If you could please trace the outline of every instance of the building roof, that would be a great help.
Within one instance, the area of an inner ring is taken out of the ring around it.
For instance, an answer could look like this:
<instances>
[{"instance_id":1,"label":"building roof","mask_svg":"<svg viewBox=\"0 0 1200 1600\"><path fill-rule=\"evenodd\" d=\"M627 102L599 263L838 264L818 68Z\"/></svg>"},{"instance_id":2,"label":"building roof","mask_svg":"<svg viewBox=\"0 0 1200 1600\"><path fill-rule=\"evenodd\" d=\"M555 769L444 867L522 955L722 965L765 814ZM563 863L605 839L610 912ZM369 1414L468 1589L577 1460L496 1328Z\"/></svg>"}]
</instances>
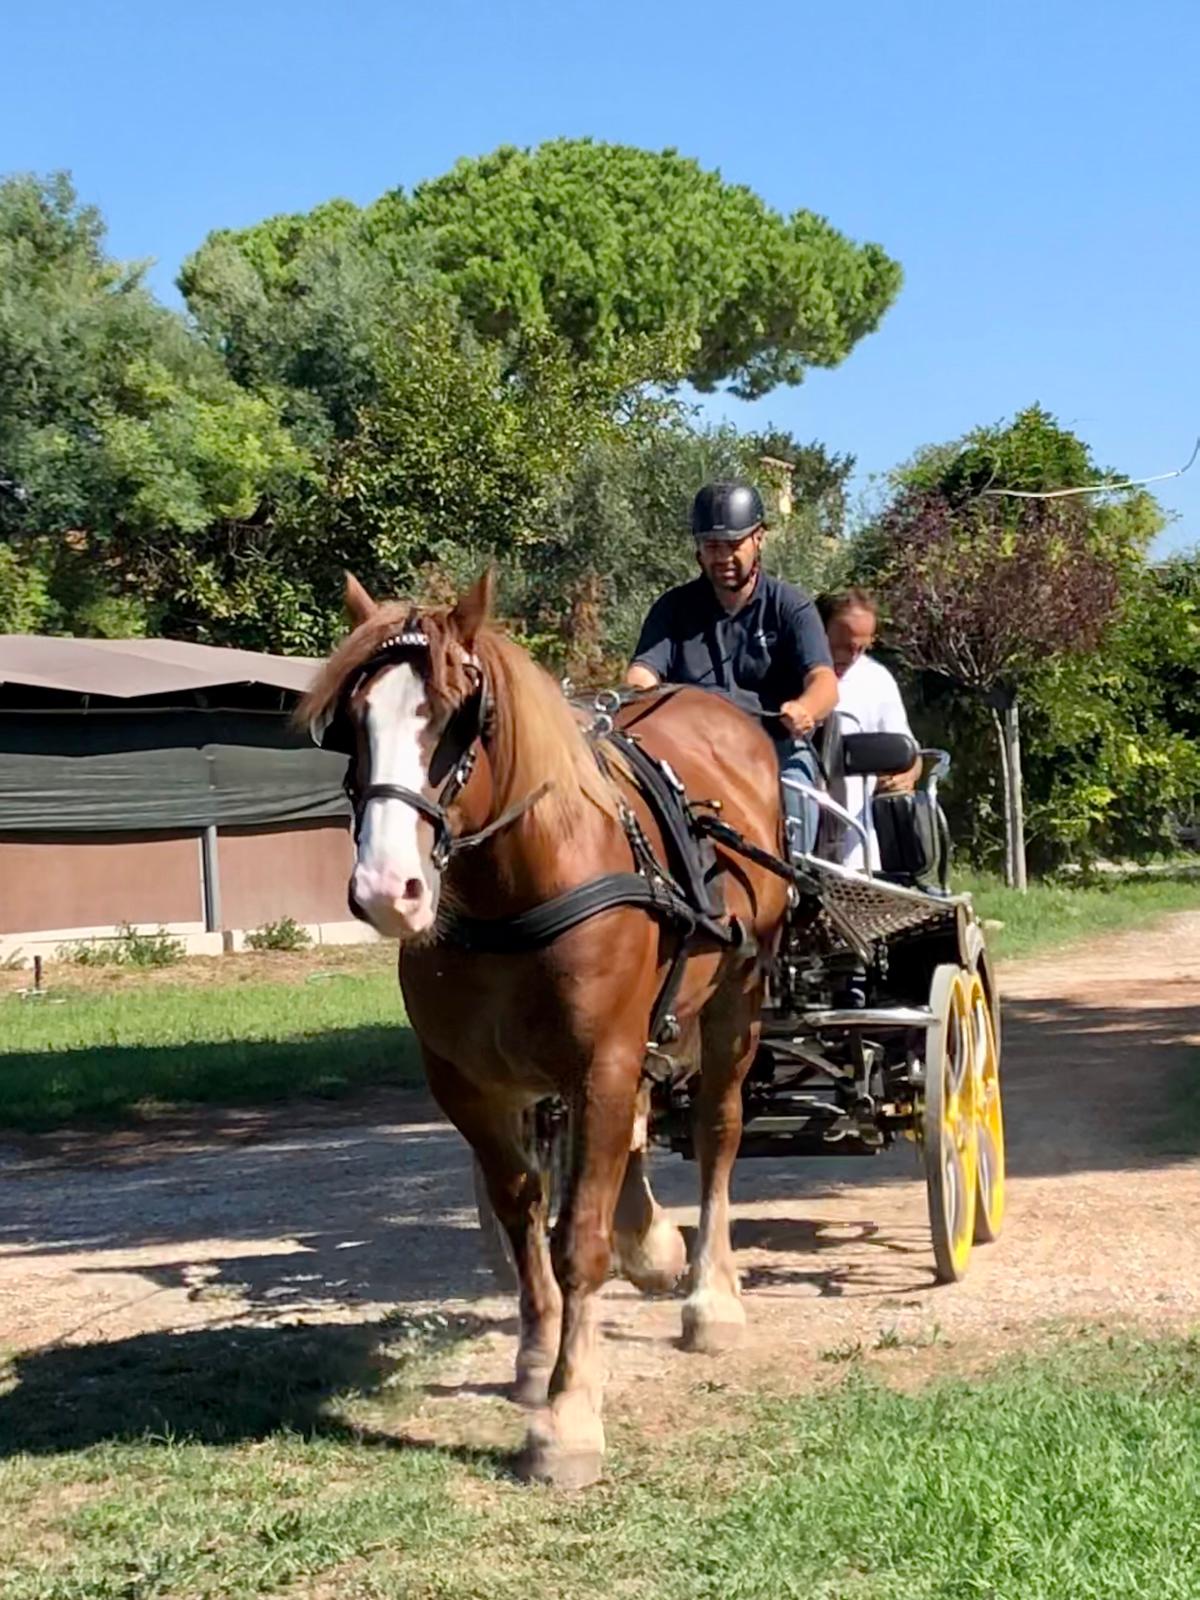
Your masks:
<instances>
[{"instance_id":1,"label":"building roof","mask_svg":"<svg viewBox=\"0 0 1200 1600\"><path fill-rule=\"evenodd\" d=\"M129 699L242 684L260 684L300 693L306 690L320 662L313 659L281 656L161 639L100 640L22 635L0 635L0 684L17 684L75 694Z\"/></svg>"}]
</instances>

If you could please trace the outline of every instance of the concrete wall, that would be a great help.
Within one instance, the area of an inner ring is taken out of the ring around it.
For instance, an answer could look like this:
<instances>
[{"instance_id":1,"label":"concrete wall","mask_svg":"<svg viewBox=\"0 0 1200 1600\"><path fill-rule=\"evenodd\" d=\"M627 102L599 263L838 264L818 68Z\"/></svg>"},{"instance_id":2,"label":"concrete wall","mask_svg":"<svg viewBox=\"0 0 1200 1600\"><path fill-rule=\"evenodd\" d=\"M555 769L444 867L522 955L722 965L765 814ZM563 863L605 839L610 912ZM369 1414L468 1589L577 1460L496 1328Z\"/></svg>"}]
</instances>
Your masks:
<instances>
[{"instance_id":1,"label":"concrete wall","mask_svg":"<svg viewBox=\"0 0 1200 1600\"><path fill-rule=\"evenodd\" d=\"M287 916L303 923L349 918L347 890L353 859L353 846L347 825L337 821L321 821L280 828L229 828L218 831L218 863L221 905L221 925L225 928L251 929Z\"/></svg>"},{"instance_id":2,"label":"concrete wall","mask_svg":"<svg viewBox=\"0 0 1200 1600\"><path fill-rule=\"evenodd\" d=\"M336 820L265 827L220 829L217 838L220 916L217 930L205 929L202 838L197 833L123 834L0 835L0 961L18 953L27 959L37 952L52 958L59 943L113 936L123 922L151 931L161 926L184 941L190 953L202 954L242 948L246 932L288 916L308 929L315 942L340 943L373 941L373 932L350 918L345 900L353 850L347 825Z\"/></svg>"},{"instance_id":3,"label":"concrete wall","mask_svg":"<svg viewBox=\"0 0 1200 1600\"><path fill-rule=\"evenodd\" d=\"M122 923L204 923L199 842L196 833L105 835L89 834L0 836L0 934Z\"/></svg>"}]
</instances>

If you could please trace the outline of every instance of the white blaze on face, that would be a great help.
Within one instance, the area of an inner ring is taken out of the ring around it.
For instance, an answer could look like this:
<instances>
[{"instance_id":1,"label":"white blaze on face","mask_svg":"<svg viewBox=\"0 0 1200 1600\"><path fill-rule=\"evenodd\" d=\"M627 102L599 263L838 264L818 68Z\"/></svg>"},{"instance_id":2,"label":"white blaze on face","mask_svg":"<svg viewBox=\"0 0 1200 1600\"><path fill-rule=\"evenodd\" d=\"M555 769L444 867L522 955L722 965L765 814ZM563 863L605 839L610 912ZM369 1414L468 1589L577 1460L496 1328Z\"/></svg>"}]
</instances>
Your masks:
<instances>
[{"instance_id":1,"label":"white blaze on face","mask_svg":"<svg viewBox=\"0 0 1200 1600\"><path fill-rule=\"evenodd\" d=\"M413 807L400 799L372 799L364 808L352 885L353 896L370 923L384 935L401 939L426 932L433 924L437 909L438 877L431 864L432 830ZM410 665L399 665L382 671L366 690L365 725L369 749L369 784L394 784L429 795L422 741L428 718L423 679Z\"/></svg>"}]
</instances>

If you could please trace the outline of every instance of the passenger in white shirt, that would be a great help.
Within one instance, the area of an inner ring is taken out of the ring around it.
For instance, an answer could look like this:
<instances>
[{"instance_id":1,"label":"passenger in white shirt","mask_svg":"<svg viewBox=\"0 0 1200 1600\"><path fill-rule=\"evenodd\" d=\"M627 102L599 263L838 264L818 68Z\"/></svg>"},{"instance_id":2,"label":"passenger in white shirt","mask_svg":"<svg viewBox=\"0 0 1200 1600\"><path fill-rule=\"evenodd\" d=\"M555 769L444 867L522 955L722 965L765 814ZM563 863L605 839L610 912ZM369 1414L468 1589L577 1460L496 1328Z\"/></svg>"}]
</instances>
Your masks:
<instances>
[{"instance_id":1,"label":"passenger in white shirt","mask_svg":"<svg viewBox=\"0 0 1200 1600\"><path fill-rule=\"evenodd\" d=\"M877 608L874 598L864 589L853 588L819 597L818 606L826 629L839 690L837 710L844 734L854 732L890 732L912 734L897 682L889 670L867 653L876 640ZM879 852L871 822L871 803L877 787L882 791L911 790L919 776L922 766L919 759L907 773L881 778L846 778L846 808L866 826L871 840L870 869L879 868ZM863 842L856 831L845 827L842 837L842 864L861 869L864 865Z\"/></svg>"}]
</instances>

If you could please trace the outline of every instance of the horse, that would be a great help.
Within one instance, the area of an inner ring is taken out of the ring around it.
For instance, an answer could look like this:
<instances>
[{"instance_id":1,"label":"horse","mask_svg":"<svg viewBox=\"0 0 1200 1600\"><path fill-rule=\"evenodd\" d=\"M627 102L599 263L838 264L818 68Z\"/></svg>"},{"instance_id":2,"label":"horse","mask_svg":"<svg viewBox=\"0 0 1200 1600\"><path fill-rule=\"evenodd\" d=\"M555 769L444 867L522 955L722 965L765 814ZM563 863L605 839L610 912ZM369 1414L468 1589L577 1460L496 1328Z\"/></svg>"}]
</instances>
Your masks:
<instances>
[{"instance_id":1,"label":"horse","mask_svg":"<svg viewBox=\"0 0 1200 1600\"><path fill-rule=\"evenodd\" d=\"M352 912L400 945L399 981L433 1098L474 1150L493 1209L510 1242L519 1282L519 1334L514 1398L530 1411L519 1475L570 1489L600 1477L604 1450L595 1297L615 1262L642 1287L671 1286L687 1267L683 1239L649 1193L636 1123L644 1121L643 1077L652 1013L683 934L646 905L612 904L532 948L504 950L503 925L607 874L630 871L630 814L653 849L664 848L657 822L618 757L598 750L558 684L491 617L493 579L487 572L449 607L378 602L348 573L345 601L353 629L322 668L298 712L319 742L339 719L356 813L356 852L349 893ZM765 981L786 914L787 888L778 876L717 846L715 866L727 918L737 918L740 940L691 945L670 1008L699 1061L696 1136L702 1207L681 1319L683 1348L711 1352L735 1345L746 1322L729 1235L729 1181L742 1130L742 1082L756 1054ZM783 835L777 764L772 742L744 711L700 689L675 688L642 696L636 709L638 741L757 848L776 858ZM529 1108L551 1096L568 1107L568 1167L552 1242L547 1238L547 1183L526 1138ZM465 948L446 933L462 918L501 930L492 948Z\"/></svg>"}]
</instances>

